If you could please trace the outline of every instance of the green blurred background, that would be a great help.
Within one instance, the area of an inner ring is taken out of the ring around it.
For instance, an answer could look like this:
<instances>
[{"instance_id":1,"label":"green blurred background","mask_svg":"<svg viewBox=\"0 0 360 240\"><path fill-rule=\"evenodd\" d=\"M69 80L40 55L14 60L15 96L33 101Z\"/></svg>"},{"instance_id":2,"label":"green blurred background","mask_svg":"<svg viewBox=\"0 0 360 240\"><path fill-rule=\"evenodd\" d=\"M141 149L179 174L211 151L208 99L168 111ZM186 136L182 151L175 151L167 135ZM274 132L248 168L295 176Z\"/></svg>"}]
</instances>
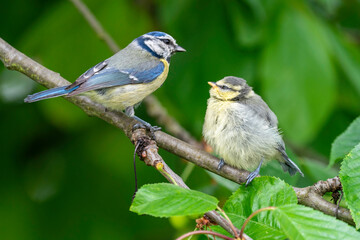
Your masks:
<instances>
[{"instance_id":1,"label":"green blurred background","mask_svg":"<svg viewBox=\"0 0 360 240\"><path fill-rule=\"evenodd\" d=\"M124 47L135 38L149 31L158 30L170 33L187 52L173 57L167 81L155 94L171 114L199 140L208 96L208 81L216 81L228 75L243 77L265 100L277 115L291 156L304 171L306 178L293 177L283 174L279 164L274 161L260 172L264 175L275 175L296 186L307 186L320 179L337 176L338 168L326 168L332 142L360 113L360 28L360 2L356 0L310 0L306 1L278 0L269 1L251 0L238 1L204 0L195 1L127 0L84 0L119 46ZM132 162L133 146L121 131L99 119L89 117L75 106L61 98L30 104L23 104L25 95L45 89L19 73L5 70L1 63L0 68L0 157L0 239L171 239L194 228L194 221L190 218L161 219L137 215L129 211L134 187ZM72 82L90 67L112 55L111 51L94 33L70 1L26 0L0 1L0 36L19 50ZM203 170L196 167L186 181L190 187L225 199L231 194L221 179L218 184ZM138 162L139 185L165 181L156 171ZM161 155L176 172L181 174L187 164L176 157L160 149ZM140 106L136 113L154 124L147 116L144 106Z\"/></svg>"}]
</instances>

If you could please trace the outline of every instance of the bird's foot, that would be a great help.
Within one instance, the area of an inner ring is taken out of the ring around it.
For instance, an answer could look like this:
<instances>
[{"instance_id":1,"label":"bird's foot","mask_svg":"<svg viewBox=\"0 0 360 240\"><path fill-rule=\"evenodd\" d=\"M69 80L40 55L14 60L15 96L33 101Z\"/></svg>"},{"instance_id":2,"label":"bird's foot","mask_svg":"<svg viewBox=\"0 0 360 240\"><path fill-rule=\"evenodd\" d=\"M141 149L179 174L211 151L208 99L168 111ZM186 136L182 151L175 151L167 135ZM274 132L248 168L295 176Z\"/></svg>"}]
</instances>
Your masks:
<instances>
[{"instance_id":1,"label":"bird's foot","mask_svg":"<svg viewBox=\"0 0 360 240\"><path fill-rule=\"evenodd\" d=\"M161 127L156 126L152 126L148 123L147 122L145 123L137 123L133 125L132 129L133 131L140 128L145 129L150 133L150 135L151 139L156 140L155 133L157 131L161 130Z\"/></svg>"},{"instance_id":2,"label":"bird's foot","mask_svg":"<svg viewBox=\"0 0 360 240\"><path fill-rule=\"evenodd\" d=\"M244 186L248 186L252 181L259 173L259 171L255 171L257 170L254 171L249 174L247 178L246 185Z\"/></svg>"},{"instance_id":3,"label":"bird's foot","mask_svg":"<svg viewBox=\"0 0 360 240\"><path fill-rule=\"evenodd\" d=\"M224 159L221 158L219 163L217 167L217 171L220 171L225 164Z\"/></svg>"},{"instance_id":4,"label":"bird's foot","mask_svg":"<svg viewBox=\"0 0 360 240\"><path fill-rule=\"evenodd\" d=\"M252 181L255 177L259 175L261 166L263 161L263 159L262 159L259 164L257 168L252 172L248 175L247 180L245 186L248 186Z\"/></svg>"}]
</instances>

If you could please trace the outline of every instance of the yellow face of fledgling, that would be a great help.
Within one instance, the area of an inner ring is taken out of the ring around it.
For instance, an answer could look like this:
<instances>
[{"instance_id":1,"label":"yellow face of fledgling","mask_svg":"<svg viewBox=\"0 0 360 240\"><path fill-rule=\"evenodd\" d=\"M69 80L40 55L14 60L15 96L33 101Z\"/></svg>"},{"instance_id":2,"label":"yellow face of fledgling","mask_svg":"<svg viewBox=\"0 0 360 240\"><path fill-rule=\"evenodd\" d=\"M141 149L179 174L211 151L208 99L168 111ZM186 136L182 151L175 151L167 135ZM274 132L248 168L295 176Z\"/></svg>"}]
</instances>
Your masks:
<instances>
[{"instance_id":1,"label":"yellow face of fledgling","mask_svg":"<svg viewBox=\"0 0 360 240\"><path fill-rule=\"evenodd\" d=\"M223 101L235 101L239 100L243 98L248 98L252 96L253 92L251 88L247 85L245 80L237 78L232 78L228 77L218 81L216 83L212 82L208 82L208 84L213 87L210 90L210 96Z\"/></svg>"}]
</instances>

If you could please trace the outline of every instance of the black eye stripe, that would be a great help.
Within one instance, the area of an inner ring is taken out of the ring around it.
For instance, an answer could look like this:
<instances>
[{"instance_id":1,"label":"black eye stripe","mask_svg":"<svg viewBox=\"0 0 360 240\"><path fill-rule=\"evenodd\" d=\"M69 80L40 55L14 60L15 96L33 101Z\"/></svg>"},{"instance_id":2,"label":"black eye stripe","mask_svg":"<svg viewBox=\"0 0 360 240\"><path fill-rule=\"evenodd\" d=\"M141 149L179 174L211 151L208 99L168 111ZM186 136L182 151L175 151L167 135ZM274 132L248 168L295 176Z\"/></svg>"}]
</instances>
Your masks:
<instances>
[{"instance_id":1,"label":"black eye stripe","mask_svg":"<svg viewBox=\"0 0 360 240\"><path fill-rule=\"evenodd\" d=\"M172 42L168 39L161 39L161 41L162 41L166 44L170 44Z\"/></svg>"},{"instance_id":2,"label":"black eye stripe","mask_svg":"<svg viewBox=\"0 0 360 240\"><path fill-rule=\"evenodd\" d=\"M225 85L218 85L218 87L224 90L229 90L232 88L230 88Z\"/></svg>"}]
</instances>

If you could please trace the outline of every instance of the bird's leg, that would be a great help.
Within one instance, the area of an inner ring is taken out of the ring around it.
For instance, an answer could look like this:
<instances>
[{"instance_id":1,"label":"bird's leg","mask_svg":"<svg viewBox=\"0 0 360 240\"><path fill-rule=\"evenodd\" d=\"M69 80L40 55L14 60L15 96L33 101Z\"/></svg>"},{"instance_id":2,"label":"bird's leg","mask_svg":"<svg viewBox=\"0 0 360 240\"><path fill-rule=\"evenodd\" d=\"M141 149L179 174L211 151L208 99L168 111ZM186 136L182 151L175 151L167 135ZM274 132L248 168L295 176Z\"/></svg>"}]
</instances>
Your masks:
<instances>
[{"instance_id":1,"label":"bird's leg","mask_svg":"<svg viewBox=\"0 0 360 240\"><path fill-rule=\"evenodd\" d=\"M125 110L125 114L128 116L133 118L139 122L133 126L133 130L137 128L144 128L148 130L151 134L151 136L154 140L155 138L154 132L157 131L161 130L161 127L155 126L151 126L151 124L147 122L136 116L135 115L134 107L132 105L131 107L127 107Z\"/></svg>"},{"instance_id":2,"label":"bird's leg","mask_svg":"<svg viewBox=\"0 0 360 240\"><path fill-rule=\"evenodd\" d=\"M246 185L247 187L249 183L250 184L251 181L259 174L260 170L263 160L263 158L262 158L257 168L252 172L248 175L246 183L245 187Z\"/></svg>"},{"instance_id":3,"label":"bird's leg","mask_svg":"<svg viewBox=\"0 0 360 240\"><path fill-rule=\"evenodd\" d=\"M155 126L151 126L151 124L134 115L133 118L138 121L145 126L145 128L151 132L153 132L161 130L161 127Z\"/></svg>"},{"instance_id":4,"label":"bird's leg","mask_svg":"<svg viewBox=\"0 0 360 240\"><path fill-rule=\"evenodd\" d=\"M135 114L134 107L132 106L128 107L125 109L125 114L129 117L133 117Z\"/></svg>"},{"instance_id":5,"label":"bird's leg","mask_svg":"<svg viewBox=\"0 0 360 240\"><path fill-rule=\"evenodd\" d=\"M219 163L217 167L217 170L220 171L221 169L225 164L224 160L225 159L221 158Z\"/></svg>"}]
</instances>

